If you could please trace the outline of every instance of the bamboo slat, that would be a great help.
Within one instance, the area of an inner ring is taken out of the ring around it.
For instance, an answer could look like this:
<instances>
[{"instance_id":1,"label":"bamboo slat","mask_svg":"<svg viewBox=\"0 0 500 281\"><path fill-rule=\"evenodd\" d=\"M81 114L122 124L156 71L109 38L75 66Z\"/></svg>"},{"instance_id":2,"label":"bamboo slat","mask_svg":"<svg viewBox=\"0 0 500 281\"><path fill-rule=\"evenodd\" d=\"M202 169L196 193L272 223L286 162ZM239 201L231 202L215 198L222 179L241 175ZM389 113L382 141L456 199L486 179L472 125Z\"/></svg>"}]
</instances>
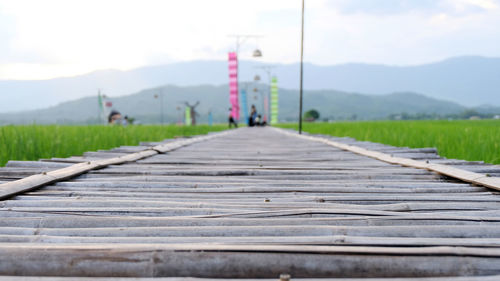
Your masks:
<instances>
[{"instance_id":1,"label":"bamboo slat","mask_svg":"<svg viewBox=\"0 0 500 281\"><path fill-rule=\"evenodd\" d=\"M467 182L480 185L500 191L500 178L491 178L487 175L473 172L441 164L431 164L427 162L419 161L407 158L395 157L391 155L376 151L372 151L359 147L351 145L348 145L323 138L315 136L299 135L282 129L272 128L285 134L320 142L348 151L361 155L369 157L389 163L410 167L429 170L441 174Z\"/></svg>"},{"instance_id":2,"label":"bamboo slat","mask_svg":"<svg viewBox=\"0 0 500 281\"><path fill-rule=\"evenodd\" d=\"M160 143L144 143L136 147L127 146L109 150L86 153L82 156L33 162L11 161L0 173L0 178L7 180L23 178L16 194L0 201L0 279L28 275L27 280L59 280L53 276L99 280L144 280L149 277L174 277L166 280L201 280L192 277L217 278L277 278L283 273L291 274L293 281L302 278L327 278L331 280L392 280L468 280L497 280L500 273L500 198L498 192L485 186L497 184L499 167L482 163L441 158L433 148L411 149L358 141L349 138L305 137L271 128L241 128L224 133ZM33 179L44 182L42 188L30 187ZM459 172L464 181L448 177ZM32 177L23 177L41 171L46 172ZM480 186L469 181L487 183Z\"/></svg>"},{"instance_id":3,"label":"bamboo slat","mask_svg":"<svg viewBox=\"0 0 500 281\"><path fill-rule=\"evenodd\" d=\"M112 158L92 161L76 164L63 168L38 175L35 175L15 181L2 184L0 184L0 201L18 194L29 191L54 182L70 178L92 170L99 169L112 165L135 161L155 155L159 153L165 153L193 143L204 141L217 136L221 136L227 134L227 132L221 132L223 133L214 134L210 136L203 136L197 137L187 140L158 145L150 148L146 150Z\"/></svg>"}]
</instances>

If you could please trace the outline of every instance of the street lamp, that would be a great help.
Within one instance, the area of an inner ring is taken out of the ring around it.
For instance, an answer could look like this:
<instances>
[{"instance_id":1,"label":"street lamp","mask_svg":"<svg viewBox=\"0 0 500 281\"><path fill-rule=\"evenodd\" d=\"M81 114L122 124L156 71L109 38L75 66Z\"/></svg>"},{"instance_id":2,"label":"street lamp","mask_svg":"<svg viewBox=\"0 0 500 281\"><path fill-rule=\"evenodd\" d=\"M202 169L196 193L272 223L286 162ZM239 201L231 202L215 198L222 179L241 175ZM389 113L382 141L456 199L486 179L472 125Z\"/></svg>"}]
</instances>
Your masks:
<instances>
[{"instance_id":1,"label":"street lamp","mask_svg":"<svg viewBox=\"0 0 500 281\"><path fill-rule=\"evenodd\" d=\"M178 120L177 124L180 125L182 125L182 116L181 107L179 106L177 106L176 109L178 113Z\"/></svg>"},{"instance_id":2,"label":"street lamp","mask_svg":"<svg viewBox=\"0 0 500 281\"><path fill-rule=\"evenodd\" d=\"M253 38L257 39L263 37L262 35L243 35L237 34L239 35L229 35L229 37L230 37L236 38L236 48L235 53L236 51L237 55L239 54L239 50L242 44L243 45L249 38ZM252 56L255 57L262 57L262 51L257 48L253 51Z\"/></svg>"},{"instance_id":3,"label":"street lamp","mask_svg":"<svg viewBox=\"0 0 500 281\"><path fill-rule=\"evenodd\" d=\"M258 88L259 84L257 84L256 85L255 89L254 87L254 92L259 93L260 93L262 106L263 118L264 121L267 121L267 113L266 115L267 109L267 99L265 98L265 94L263 90L258 91L260 90ZM260 78L257 74L254 79L255 82L258 83L258 80L260 80ZM259 78L259 79L255 79L255 78Z\"/></svg>"},{"instance_id":4,"label":"street lamp","mask_svg":"<svg viewBox=\"0 0 500 281\"><path fill-rule=\"evenodd\" d=\"M241 35L229 35L229 37L232 37L236 39L236 47L235 51L237 59L239 60L239 51L242 44L246 42L249 38L253 38L257 39L264 36L258 35L243 35L239 34ZM240 75L239 70L239 64L238 62L236 71L237 73L236 79L236 83L238 87L238 96L240 95L239 90L239 79ZM262 57L262 52L257 47L253 52L252 56L255 57Z\"/></svg>"},{"instance_id":5,"label":"street lamp","mask_svg":"<svg viewBox=\"0 0 500 281\"><path fill-rule=\"evenodd\" d=\"M159 99L157 98L160 97L160 112L161 124L164 125L164 121L163 106L163 92L161 88L160 90L160 94L155 94L154 97L155 99Z\"/></svg>"}]
</instances>

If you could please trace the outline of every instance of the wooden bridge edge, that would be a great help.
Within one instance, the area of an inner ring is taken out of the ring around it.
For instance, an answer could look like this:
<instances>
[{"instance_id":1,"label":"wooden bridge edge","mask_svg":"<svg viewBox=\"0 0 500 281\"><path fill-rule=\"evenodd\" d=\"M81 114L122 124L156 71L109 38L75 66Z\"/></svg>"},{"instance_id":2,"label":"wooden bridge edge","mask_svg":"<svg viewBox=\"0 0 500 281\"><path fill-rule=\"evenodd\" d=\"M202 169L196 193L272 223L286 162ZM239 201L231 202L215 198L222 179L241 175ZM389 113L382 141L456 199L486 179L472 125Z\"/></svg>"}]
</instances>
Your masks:
<instances>
[{"instance_id":1,"label":"wooden bridge edge","mask_svg":"<svg viewBox=\"0 0 500 281\"><path fill-rule=\"evenodd\" d=\"M487 174L477 173L441 164L433 164L422 161L415 160L407 158L397 157L384 153L365 149L357 146L345 144L327 139L326 136L322 137L307 135L301 135L292 131L279 128L272 128L281 133L292 136L326 144L343 150L348 151L382 161L387 163L400 165L405 167L409 167L428 170L434 172L466 182L500 191L500 178L495 177L491 177Z\"/></svg>"},{"instance_id":2,"label":"wooden bridge edge","mask_svg":"<svg viewBox=\"0 0 500 281\"><path fill-rule=\"evenodd\" d=\"M141 151L107 159L102 159L74 164L68 167L63 168L30 176L10 182L0 184L0 200L5 200L13 196L36 189L49 184L77 176L89 171L103 168L109 166L131 162L175 150L194 143L208 140L216 137L220 137L226 135L232 131L224 131L177 141L171 142L150 147Z\"/></svg>"}]
</instances>

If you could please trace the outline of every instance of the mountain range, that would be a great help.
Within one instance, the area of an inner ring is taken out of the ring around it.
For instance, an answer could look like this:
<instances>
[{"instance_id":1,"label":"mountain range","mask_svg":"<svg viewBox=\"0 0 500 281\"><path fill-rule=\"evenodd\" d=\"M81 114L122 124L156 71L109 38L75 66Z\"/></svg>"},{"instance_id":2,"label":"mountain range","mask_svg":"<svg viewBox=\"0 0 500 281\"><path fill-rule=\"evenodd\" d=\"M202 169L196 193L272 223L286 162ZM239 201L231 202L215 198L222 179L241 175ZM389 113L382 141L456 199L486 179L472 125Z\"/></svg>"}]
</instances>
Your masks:
<instances>
[{"instance_id":1,"label":"mountain range","mask_svg":"<svg viewBox=\"0 0 500 281\"><path fill-rule=\"evenodd\" d=\"M396 66L365 64L347 64L328 66L323 66L306 63L304 69L304 88L308 90L320 90L335 89L341 92L353 92L374 95L385 95L389 93L406 92L419 93L431 98L458 103L463 106L500 105L500 58L490 58L470 56L452 58L439 62L416 66ZM99 88L110 97L123 96L163 85L190 86L205 85L218 86L226 84L228 80L227 61L190 61L157 66L148 66L127 71L109 70L96 71L85 75L44 80L0 80L0 112L11 112L44 108L84 97L95 96ZM281 88L293 90L298 88L299 64L275 64L271 72L277 76ZM268 82L269 76L260 68L266 64L256 61L240 61L240 81L253 81L255 75L259 74L262 82Z\"/></svg>"},{"instance_id":2,"label":"mountain range","mask_svg":"<svg viewBox=\"0 0 500 281\"><path fill-rule=\"evenodd\" d=\"M320 119L337 120L351 120L386 119L391 115L398 115L404 113L410 115L424 114L433 115L458 114L468 109L456 103L433 99L420 94L408 92L403 92L384 95L369 95L329 90L305 90L304 95L304 111L315 108L321 114ZM113 104L111 108L119 111L124 115L131 116L143 123L160 123L162 111L164 123L174 123L182 121L186 102L192 105L199 101L199 105L196 109L199 115L198 120L203 123L208 122L208 113L211 112L215 122L226 122L229 107L228 90L228 85L212 86L214 85L187 86L183 87L169 85L143 90L135 94L107 99ZM99 123L99 109L97 95L63 103L44 109L27 111L15 113L0 113L0 125L13 124L45 123L80 124ZM296 121L298 117L299 91L279 88L279 121ZM261 83L259 87L247 87L247 96L248 106L255 104L259 113L263 113L263 102L262 97L268 92L268 86ZM489 111L496 114L500 113L500 108L485 107L480 110Z\"/></svg>"}]
</instances>

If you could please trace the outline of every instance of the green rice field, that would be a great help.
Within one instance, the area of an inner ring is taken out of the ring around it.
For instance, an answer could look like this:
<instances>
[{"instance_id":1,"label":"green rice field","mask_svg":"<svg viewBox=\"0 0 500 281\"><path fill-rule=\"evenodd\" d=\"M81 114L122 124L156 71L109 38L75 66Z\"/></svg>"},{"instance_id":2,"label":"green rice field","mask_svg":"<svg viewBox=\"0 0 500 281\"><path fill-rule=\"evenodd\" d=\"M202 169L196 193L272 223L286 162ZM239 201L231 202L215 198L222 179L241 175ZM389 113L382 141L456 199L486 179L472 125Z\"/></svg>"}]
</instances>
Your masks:
<instances>
[{"instance_id":1,"label":"green rice field","mask_svg":"<svg viewBox=\"0 0 500 281\"><path fill-rule=\"evenodd\" d=\"M304 123L304 131L311 133L325 134L342 137L346 136L368 141L378 142L396 146L405 146L414 148L425 147L436 147L440 155L449 158L461 159L473 161L484 161L488 163L500 164L500 120L472 120L470 121L380 121L358 122L312 123ZM140 141L160 141L167 138L204 134L213 131L220 131L226 129L227 125L218 125L212 126L200 125L191 127L172 125L166 126L152 125L130 126L126 127L116 126L69 126L47 125L28 125L24 126L0 126L0 166L4 166L8 160L37 160L41 158L62 157L81 155L85 152L116 147L123 145L138 145ZM297 124L281 124L280 127L297 129Z\"/></svg>"},{"instance_id":2,"label":"green rice field","mask_svg":"<svg viewBox=\"0 0 500 281\"><path fill-rule=\"evenodd\" d=\"M101 149L108 149L124 145L138 145L140 141L160 141L169 138L194 135L205 134L212 131L220 131L226 129L228 125L217 125L213 126L201 125L188 127L184 126L171 125L167 126L153 125L128 126L124 127L120 126L104 126L100 125L84 126L33 125L28 125L24 126L0 126L0 166L4 166L8 160L37 160L41 158L62 157L66 157L80 155L87 151L95 151Z\"/></svg>"},{"instance_id":3,"label":"green rice field","mask_svg":"<svg viewBox=\"0 0 500 281\"><path fill-rule=\"evenodd\" d=\"M469 120L465 121L381 121L359 122L313 123L303 123L303 131L316 134L324 134L341 137L352 137L358 140L377 142L395 146L416 148L429 147L436 147L440 155L448 158L461 159L472 161L482 161L494 164L500 164L500 120ZM283 124L279 127L298 129L297 124Z\"/></svg>"}]
</instances>

